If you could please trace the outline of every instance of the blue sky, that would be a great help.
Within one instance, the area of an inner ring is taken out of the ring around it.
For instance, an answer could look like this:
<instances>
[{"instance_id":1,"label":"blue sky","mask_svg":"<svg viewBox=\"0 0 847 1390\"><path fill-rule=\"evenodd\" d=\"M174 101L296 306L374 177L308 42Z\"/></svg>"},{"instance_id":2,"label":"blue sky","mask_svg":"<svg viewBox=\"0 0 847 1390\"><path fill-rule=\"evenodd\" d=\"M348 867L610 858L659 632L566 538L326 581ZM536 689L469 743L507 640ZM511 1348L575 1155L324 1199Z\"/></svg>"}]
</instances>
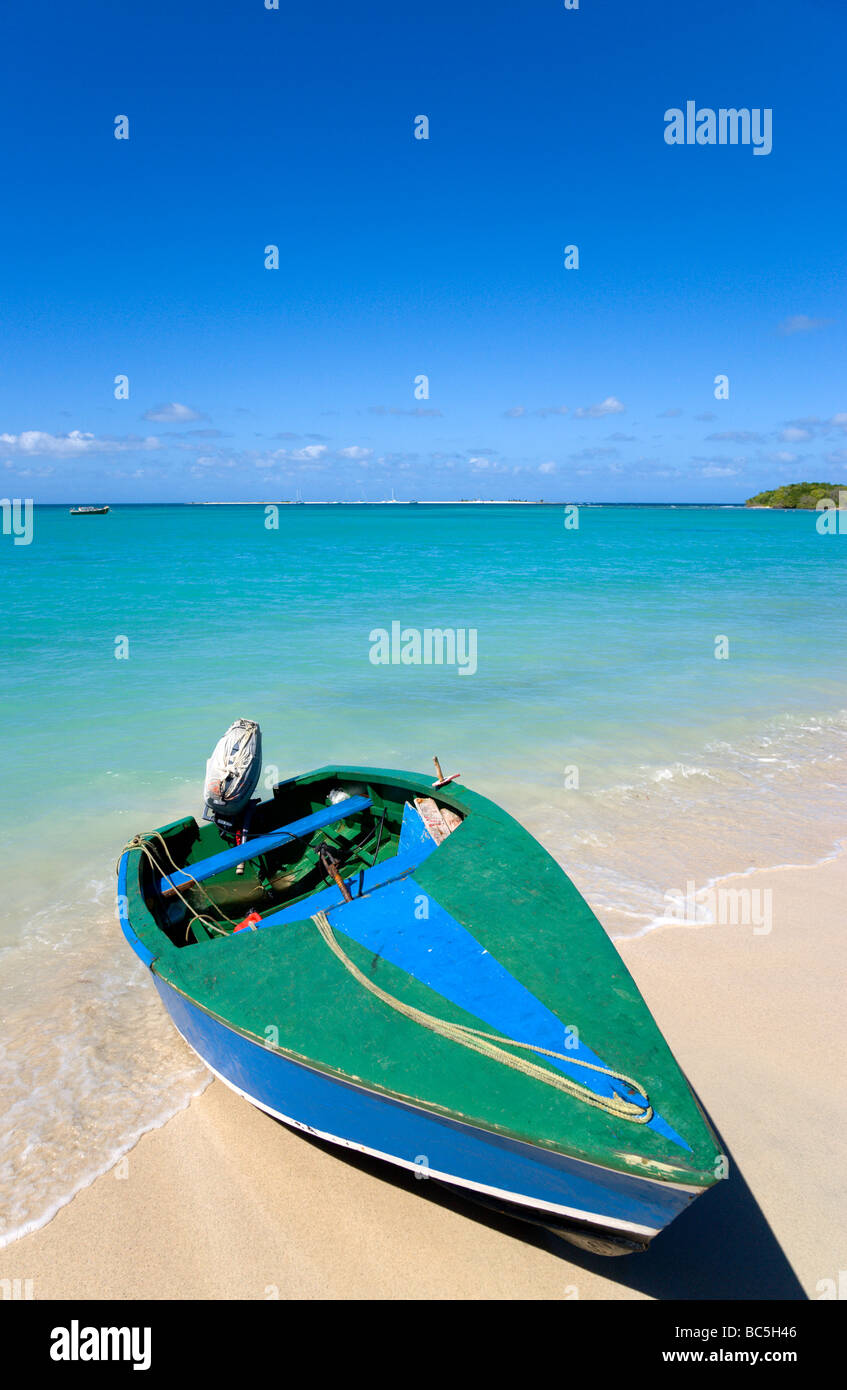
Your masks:
<instances>
[{"instance_id":1,"label":"blue sky","mask_svg":"<svg viewBox=\"0 0 847 1390\"><path fill-rule=\"evenodd\" d=\"M134 0L118 5L80 1L72 7L17 6L5 16L0 101L0 267L0 493L44 502L323 499L510 497L556 500L727 501L791 479L847 479L847 373L845 369L845 139L843 59L847 20L842 0L751 0L692 5L596 0L499 3L341 4L264 8L264 0ZM771 108L774 149L666 144L664 113L693 99L699 108ZM129 116L130 140L114 139L115 116ZM279 246L279 270L264 269L265 246ZM564 247L579 246L579 269L564 269ZM114 399L116 375L129 376L129 400ZM714 399L716 375L729 376L729 400ZM429 117L430 139L414 139L414 119ZM418 376L429 377L429 398L415 398Z\"/></svg>"}]
</instances>

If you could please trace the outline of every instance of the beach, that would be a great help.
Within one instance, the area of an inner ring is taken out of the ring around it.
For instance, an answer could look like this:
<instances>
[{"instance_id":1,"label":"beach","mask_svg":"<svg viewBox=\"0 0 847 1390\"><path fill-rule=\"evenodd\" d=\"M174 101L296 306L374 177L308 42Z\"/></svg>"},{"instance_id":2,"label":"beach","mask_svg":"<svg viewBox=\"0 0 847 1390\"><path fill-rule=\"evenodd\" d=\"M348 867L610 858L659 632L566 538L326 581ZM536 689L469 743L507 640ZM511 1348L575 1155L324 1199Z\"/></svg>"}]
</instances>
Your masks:
<instances>
[{"instance_id":1,"label":"beach","mask_svg":"<svg viewBox=\"0 0 847 1390\"><path fill-rule=\"evenodd\" d=\"M816 867L770 870L722 881L722 889L772 894L772 919L769 933L738 923L666 926L617 944L726 1148L730 1176L678 1218L646 1253L611 1260L585 1254L549 1234L485 1212L471 1202L368 1159L348 1155L287 1129L215 1082L163 1126L145 1135L118 1164L71 1200L46 1226L0 1250L0 1277L21 1281L33 1298L268 1299L815 1299L843 1265L844 1176L836 1148L845 1121L838 1043L843 1027L843 905L847 884L847 858L840 856Z\"/></svg>"}]
</instances>

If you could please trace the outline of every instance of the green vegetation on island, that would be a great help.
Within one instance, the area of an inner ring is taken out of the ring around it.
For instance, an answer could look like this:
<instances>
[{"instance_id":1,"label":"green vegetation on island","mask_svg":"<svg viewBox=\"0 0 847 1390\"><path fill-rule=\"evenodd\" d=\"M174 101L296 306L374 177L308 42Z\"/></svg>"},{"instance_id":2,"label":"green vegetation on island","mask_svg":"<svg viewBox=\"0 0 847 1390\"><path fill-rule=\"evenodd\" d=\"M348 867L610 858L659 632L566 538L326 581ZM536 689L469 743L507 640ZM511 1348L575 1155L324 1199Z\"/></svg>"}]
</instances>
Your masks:
<instances>
[{"instance_id":1,"label":"green vegetation on island","mask_svg":"<svg viewBox=\"0 0 847 1390\"><path fill-rule=\"evenodd\" d=\"M819 483L802 482L794 484L787 484L769 491L765 491L747 500L745 505L749 507L764 507L815 510L822 499L829 498L838 506L839 494L847 491L847 484Z\"/></svg>"}]
</instances>

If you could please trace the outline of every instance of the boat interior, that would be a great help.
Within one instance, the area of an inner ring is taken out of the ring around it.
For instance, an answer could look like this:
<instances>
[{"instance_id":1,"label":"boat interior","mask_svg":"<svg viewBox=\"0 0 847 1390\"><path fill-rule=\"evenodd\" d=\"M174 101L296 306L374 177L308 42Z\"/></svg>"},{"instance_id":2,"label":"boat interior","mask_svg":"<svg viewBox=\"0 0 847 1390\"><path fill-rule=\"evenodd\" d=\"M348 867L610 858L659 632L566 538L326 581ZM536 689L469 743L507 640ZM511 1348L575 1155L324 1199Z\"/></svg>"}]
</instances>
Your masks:
<instances>
[{"instance_id":1,"label":"boat interior","mask_svg":"<svg viewBox=\"0 0 847 1390\"><path fill-rule=\"evenodd\" d=\"M279 783L268 801L254 801L239 823L199 822L190 816L149 837L141 871L141 888L149 911L173 944L179 947L220 940L240 930L255 930L307 917L380 889L412 872L460 823L468 811L438 790L426 798L401 785L348 780L334 771L323 779Z\"/></svg>"}]
</instances>

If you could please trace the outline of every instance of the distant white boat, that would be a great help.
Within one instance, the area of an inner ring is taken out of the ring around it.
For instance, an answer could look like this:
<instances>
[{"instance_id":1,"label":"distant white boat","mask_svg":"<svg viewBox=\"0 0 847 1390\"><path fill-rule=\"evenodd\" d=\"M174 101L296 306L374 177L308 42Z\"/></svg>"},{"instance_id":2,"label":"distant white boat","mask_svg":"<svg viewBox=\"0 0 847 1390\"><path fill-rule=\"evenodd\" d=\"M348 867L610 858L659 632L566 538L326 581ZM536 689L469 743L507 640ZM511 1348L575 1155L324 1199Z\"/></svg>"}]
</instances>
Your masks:
<instances>
[{"instance_id":1,"label":"distant white boat","mask_svg":"<svg viewBox=\"0 0 847 1390\"><path fill-rule=\"evenodd\" d=\"M73 516L80 515L103 514L108 513L110 509L108 505L100 506L89 505L71 508L69 514Z\"/></svg>"}]
</instances>

